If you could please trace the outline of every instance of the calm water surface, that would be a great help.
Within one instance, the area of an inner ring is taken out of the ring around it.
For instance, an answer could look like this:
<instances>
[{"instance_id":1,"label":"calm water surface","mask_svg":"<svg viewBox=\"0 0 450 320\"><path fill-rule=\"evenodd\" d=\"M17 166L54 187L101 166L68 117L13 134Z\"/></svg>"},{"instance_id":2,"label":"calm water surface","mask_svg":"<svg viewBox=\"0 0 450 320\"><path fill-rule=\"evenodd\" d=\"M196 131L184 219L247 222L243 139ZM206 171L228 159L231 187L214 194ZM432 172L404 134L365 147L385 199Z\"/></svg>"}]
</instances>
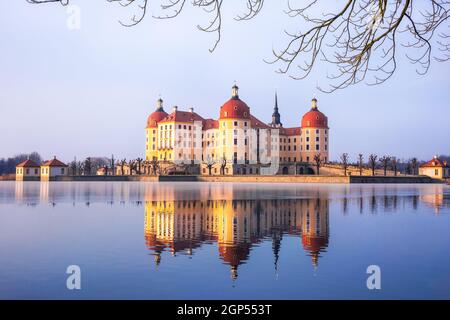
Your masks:
<instances>
[{"instance_id":1,"label":"calm water surface","mask_svg":"<svg viewBox=\"0 0 450 320\"><path fill-rule=\"evenodd\" d=\"M252 298L291 299L355 298L362 299L399 298L450 298L450 186L438 185L329 185L198 183L150 183L0 182L0 298L51 298L68 299L87 298L166 299ZM81 269L81 290L66 290L66 267L77 264ZM367 290L368 265L378 265L381 269L381 290Z\"/></svg>"}]
</instances>

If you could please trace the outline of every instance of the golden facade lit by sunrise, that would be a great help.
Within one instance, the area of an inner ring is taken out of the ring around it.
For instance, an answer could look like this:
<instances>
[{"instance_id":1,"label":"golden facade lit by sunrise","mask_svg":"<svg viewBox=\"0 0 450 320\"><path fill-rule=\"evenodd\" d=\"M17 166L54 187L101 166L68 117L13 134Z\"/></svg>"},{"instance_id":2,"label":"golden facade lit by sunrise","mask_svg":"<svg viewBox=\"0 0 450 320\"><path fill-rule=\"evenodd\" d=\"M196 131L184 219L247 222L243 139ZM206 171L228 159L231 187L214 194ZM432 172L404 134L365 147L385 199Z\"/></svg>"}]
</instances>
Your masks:
<instances>
[{"instance_id":1,"label":"golden facade lit by sunrise","mask_svg":"<svg viewBox=\"0 0 450 320\"><path fill-rule=\"evenodd\" d=\"M311 173L312 167L308 165L315 162L314 157L319 156L322 162L327 162L329 158L329 137L328 118L318 110L317 99L312 100L311 109L301 117L297 114L299 127L286 128L281 124L277 94L271 122L267 124L253 116L249 107L239 96L239 88L235 84L232 88L231 98L222 105L219 111L219 119L203 118L191 108L187 111L181 111L177 106L173 107L171 113L167 113L164 109L162 99L158 99L156 109L147 119L145 160L150 161L157 161L161 163L176 163L186 165L198 165L198 173L208 175L259 174L264 174L264 169L275 163L277 164L275 174L296 174Z\"/></svg>"}]
</instances>

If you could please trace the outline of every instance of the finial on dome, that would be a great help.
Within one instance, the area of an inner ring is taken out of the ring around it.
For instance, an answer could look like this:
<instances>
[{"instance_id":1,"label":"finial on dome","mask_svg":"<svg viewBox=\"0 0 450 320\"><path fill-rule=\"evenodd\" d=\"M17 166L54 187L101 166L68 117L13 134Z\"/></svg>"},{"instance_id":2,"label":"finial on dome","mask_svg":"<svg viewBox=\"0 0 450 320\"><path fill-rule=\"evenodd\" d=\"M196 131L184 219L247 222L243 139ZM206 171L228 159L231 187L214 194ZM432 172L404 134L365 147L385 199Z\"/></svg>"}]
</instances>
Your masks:
<instances>
[{"instance_id":1,"label":"finial on dome","mask_svg":"<svg viewBox=\"0 0 450 320\"><path fill-rule=\"evenodd\" d=\"M163 101L161 97L161 95L157 101L157 111L163 111Z\"/></svg>"},{"instance_id":2,"label":"finial on dome","mask_svg":"<svg viewBox=\"0 0 450 320\"><path fill-rule=\"evenodd\" d=\"M233 86L232 89L232 98L239 98L238 91L239 91L239 87L236 85L236 81L235 81Z\"/></svg>"},{"instance_id":3,"label":"finial on dome","mask_svg":"<svg viewBox=\"0 0 450 320\"><path fill-rule=\"evenodd\" d=\"M313 109L317 109L317 99L315 97L312 99L311 108Z\"/></svg>"}]
</instances>

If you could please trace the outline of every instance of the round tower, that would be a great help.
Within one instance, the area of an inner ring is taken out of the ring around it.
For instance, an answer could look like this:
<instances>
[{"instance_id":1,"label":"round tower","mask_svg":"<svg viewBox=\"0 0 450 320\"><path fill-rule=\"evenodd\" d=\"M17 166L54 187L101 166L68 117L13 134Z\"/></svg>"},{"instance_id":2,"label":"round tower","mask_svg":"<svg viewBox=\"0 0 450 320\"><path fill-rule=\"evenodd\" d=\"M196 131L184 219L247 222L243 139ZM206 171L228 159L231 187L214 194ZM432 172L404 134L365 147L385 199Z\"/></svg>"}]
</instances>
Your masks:
<instances>
[{"instance_id":1,"label":"round tower","mask_svg":"<svg viewBox=\"0 0 450 320\"><path fill-rule=\"evenodd\" d=\"M319 154L323 162L329 162L329 134L328 119L323 113L318 110L317 99L313 97L311 104L311 109L303 115L301 123L301 137L300 139L301 161L306 162L313 163L315 155Z\"/></svg>"}]
</instances>

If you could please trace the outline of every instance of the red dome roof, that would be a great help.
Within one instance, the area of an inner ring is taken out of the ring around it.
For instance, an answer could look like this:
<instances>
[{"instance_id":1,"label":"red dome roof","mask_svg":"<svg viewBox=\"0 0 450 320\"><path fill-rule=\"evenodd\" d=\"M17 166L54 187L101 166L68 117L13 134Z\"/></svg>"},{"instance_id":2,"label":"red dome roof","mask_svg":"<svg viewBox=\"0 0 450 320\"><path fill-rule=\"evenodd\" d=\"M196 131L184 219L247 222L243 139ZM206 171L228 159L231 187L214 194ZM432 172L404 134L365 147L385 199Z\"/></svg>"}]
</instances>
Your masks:
<instances>
[{"instance_id":1,"label":"red dome roof","mask_svg":"<svg viewBox=\"0 0 450 320\"><path fill-rule=\"evenodd\" d=\"M244 102L237 97L234 97L229 100L221 107L220 112L220 119L250 119L250 109L245 102Z\"/></svg>"},{"instance_id":2,"label":"red dome roof","mask_svg":"<svg viewBox=\"0 0 450 320\"><path fill-rule=\"evenodd\" d=\"M316 128L328 128L328 120L326 116L316 108L312 109L303 115L301 123L301 127L303 128L307 127Z\"/></svg>"},{"instance_id":3,"label":"red dome roof","mask_svg":"<svg viewBox=\"0 0 450 320\"><path fill-rule=\"evenodd\" d=\"M156 127L157 127L157 123L164 119L168 114L164 111L156 111L151 114L150 115L147 120L147 128Z\"/></svg>"}]
</instances>

